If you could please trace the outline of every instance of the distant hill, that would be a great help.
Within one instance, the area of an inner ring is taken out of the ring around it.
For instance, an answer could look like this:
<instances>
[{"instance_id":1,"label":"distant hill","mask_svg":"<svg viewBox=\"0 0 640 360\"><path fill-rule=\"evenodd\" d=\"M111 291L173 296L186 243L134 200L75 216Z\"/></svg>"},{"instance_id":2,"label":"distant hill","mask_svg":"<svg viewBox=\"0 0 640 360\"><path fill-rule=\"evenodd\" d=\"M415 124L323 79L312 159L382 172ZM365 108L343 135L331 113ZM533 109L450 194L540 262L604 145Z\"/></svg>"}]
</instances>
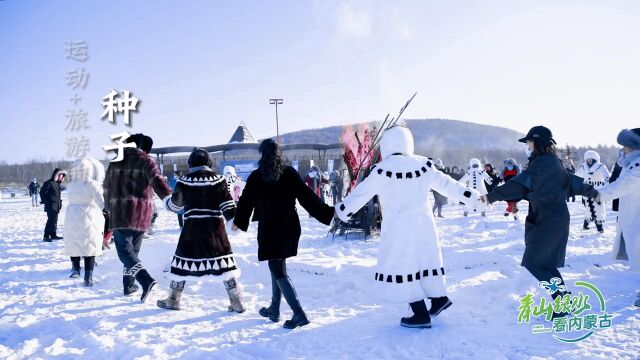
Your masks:
<instances>
[{"instance_id":1,"label":"distant hill","mask_svg":"<svg viewBox=\"0 0 640 360\"><path fill-rule=\"evenodd\" d=\"M414 136L416 152L420 154L435 157L441 157L446 163L461 166L466 165L471 157L478 157L484 162L501 163L504 158L513 157L520 161L524 161L523 145L516 141L525 135L510 129L455 120L439 119L417 119L413 120L405 120L406 125L410 128ZM325 128L303 130L280 135L283 144L302 143L339 143L344 126L332 126Z\"/></svg>"},{"instance_id":2,"label":"distant hill","mask_svg":"<svg viewBox=\"0 0 640 360\"><path fill-rule=\"evenodd\" d=\"M516 141L524 135L516 131L501 127L477 124L463 121L442 119L404 120L412 132L418 148L431 148L465 146L477 148L502 148L507 149L522 148ZM297 143L339 143L344 126L332 126L323 128L303 130L280 135L282 142L286 144Z\"/></svg>"}]
</instances>

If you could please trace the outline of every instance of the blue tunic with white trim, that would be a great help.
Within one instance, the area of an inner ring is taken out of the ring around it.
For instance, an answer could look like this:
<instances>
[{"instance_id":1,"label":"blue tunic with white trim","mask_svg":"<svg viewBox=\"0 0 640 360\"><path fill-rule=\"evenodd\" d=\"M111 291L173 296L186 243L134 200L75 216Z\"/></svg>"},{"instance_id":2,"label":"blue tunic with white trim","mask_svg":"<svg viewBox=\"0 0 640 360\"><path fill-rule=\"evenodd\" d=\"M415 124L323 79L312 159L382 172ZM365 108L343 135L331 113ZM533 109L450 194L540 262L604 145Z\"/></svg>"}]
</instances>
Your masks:
<instances>
[{"instance_id":1,"label":"blue tunic with white trim","mask_svg":"<svg viewBox=\"0 0 640 360\"><path fill-rule=\"evenodd\" d=\"M171 198L166 203L168 209L174 212L184 211L184 224L171 266L170 274L185 277L201 277L207 275L218 276L237 269L231 246L226 233L225 220L231 220L235 215L236 205L227 188L227 183L224 177L217 174L205 166L192 169L191 173L180 178L177 183Z\"/></svg>"}]
</instances>

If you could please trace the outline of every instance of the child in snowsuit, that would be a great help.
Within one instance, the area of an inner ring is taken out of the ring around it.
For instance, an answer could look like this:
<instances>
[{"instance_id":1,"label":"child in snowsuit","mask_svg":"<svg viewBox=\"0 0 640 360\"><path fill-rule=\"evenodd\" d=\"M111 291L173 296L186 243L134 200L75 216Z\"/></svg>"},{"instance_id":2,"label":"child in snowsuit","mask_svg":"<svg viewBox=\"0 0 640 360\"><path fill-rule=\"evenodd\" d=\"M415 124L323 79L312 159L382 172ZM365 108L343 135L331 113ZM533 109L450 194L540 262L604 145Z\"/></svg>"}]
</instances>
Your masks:
<instances>
[{"instance_id":1,"label":"child in snowsuit","mask_svg":"<svg viewBox=\"0 0 640 360\"><path fill-rule=\"evenodd\" d=\"M509 181L520 173L519 165L518 167L515 159L509 158L504 161L503 164L502 179L505 183ZM518 201L512 200L507 201L507 208L504 214L505 217L507 217L511 214L513 214L515 220L517 220L517 214L519 210L517 206Z\"/></svg>"},{"instance_id":2,"label":"child in snowsuit","mask_svg":"<svg viewBox=\"0 0 640 360\"><path fill-rule=\"evenodd\" d=\"M491 184L494 182L489 175L485 172L479 159L473 157L470 161L470 167L465 174L459 181L470 189L474 190L481 195L485 195L488 193L484 183ZM468 216L469 212L481 212L482 217L486 216L486 204L477 202L466 204L464 216Z\"/></svg>"},{"instance_id":3,"label":"child in snowsuit","mask_svg":"<svg viewBox=\"0 0 640 360\"><path fill-rule=\"evenodd\" d=\"M208 152L203 149L195 149L191 154L188 161L191 173L180 178L171 197L166 197L165 204L168 210L177 213L184 210L184 224L171 265L170 272L172 279L168 298L157 302L157 306L165 309L180 310L180 303L186 280L214 279L221 277L226 278L223 282L228 294L230 302L229 310L240 313L245 311L242 305L241 289L237 279L238 273L237 266L225 227L225 220L230 223L236 213L236 204L228 190L226 179L212 171L213 162Z\"/></svg>"},{"instance_id":4,"label":"child in snowsuit","mask_svg":"<svg viewBox=\"0 0 640 360\"><path fill-rule=\"evenodd\" d=\"M606 166L600 162L600 156L596 151L590 150L584 153L584 161L577 170L576 175L584 179L585 184L593 185L597 189L601 188L609 183L610 173ZM590 222L595 222L598 233L604 233L603 225L605 218L605 205L595 199L583 197L582 203L585 209L585 217L583 225L583 230L588 230Z\"/></svg>"}]
</instances>

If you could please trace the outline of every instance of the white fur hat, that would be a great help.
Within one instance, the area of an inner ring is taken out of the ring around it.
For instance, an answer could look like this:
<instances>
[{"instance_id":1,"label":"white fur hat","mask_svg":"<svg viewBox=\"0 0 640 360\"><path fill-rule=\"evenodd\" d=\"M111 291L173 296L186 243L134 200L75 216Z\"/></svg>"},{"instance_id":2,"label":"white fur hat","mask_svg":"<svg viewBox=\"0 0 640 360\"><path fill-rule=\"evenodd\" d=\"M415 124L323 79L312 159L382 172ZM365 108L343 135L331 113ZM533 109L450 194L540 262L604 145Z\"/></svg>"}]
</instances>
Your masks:
<instances>
[{"instance_id":1,"label":"white fur hat","mask_svg":"<svg viewBox=\"0 0 640 360\"><path fill-rule=\"evenodd\" d=\"M589 159L593 159L597 161L595 162L600 162L600 156L596 151L592 150L589 150L585 152L584 156L584 160L586 161Z\"/></svg>"}]
</instances>

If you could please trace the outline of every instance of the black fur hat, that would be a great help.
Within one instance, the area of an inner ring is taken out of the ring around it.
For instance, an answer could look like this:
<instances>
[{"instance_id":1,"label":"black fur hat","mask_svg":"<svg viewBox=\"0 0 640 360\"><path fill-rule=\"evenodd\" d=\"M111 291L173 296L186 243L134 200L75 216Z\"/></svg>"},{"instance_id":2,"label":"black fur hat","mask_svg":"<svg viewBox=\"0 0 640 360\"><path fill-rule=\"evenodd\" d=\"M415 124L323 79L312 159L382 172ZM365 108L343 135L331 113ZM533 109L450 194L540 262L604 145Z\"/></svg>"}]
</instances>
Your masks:
<instances>
[{"instance_id":1,"label":"black fur hat","mask_svg":"<svg viewBox=\"0 0 640 360\"><path fill-rule=\"evenodd\" d=\"M213 161L209 153L205 149L197 148L192 151L188 160L188 164L190 168L193 168L201 166L206 166L212 169L213 165Z\"/></svg>"}]
</instances>

